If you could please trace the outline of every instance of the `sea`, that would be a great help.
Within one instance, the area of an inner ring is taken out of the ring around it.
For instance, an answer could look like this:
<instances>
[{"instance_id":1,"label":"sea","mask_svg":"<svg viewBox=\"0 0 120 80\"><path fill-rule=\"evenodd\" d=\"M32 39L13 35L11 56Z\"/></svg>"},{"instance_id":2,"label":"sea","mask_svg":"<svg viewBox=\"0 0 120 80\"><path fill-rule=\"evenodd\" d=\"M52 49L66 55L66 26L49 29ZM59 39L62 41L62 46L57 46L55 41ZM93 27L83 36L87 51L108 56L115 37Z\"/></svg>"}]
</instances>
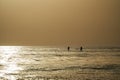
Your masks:
<instances>
[{"instance_id":1,"label":"sea","mask_svg":"<svg viewBox=\"0 0 120 80\"><path fill-rule=\"evenodd\" d=\"M71 47L69 51L68 52L67 47L59 47L33 46L0 46L0 80L120 80L120 48L116 47L108 48L84 48L82 49L84 50L80 51L79 47Z\"/></svg>"}]
</instances>

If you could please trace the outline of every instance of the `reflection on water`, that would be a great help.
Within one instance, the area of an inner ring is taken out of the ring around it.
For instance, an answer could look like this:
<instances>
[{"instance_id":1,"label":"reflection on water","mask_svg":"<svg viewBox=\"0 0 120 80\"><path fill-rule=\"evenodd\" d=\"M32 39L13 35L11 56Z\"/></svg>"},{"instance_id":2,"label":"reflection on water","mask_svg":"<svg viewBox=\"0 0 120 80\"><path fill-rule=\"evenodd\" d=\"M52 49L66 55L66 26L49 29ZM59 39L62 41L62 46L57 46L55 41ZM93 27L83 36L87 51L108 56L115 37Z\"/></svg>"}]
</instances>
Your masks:
<instances>
[{"instance_id":1,"label":"reflection on water","mask_svg":"<svg viewBox=\"0 0 120 80\"><path fill-rule=\"evenodd\" d=\"M114 49L113 51L110 49L101 50L97 49L87 50L89 49L82 51L84 52L79 52L79 49L70 49L72 50L68 52L66 49L67 48L52 48L48 47L30 46L0 46L0 80L43 80L120 80L120 76L119 78L120 72L120 50L118 49Z\"/></svg>"},{"instance_id":2,"label":"reflection on water","mask_svg":"<svg viewBox=\"0 0 120 80\"><path fill-rule=\"evenodd\" d=\"M0 57L1 57L0 61L0 65L4 66L3 67L1 71L0 69L0 77L4 77L4 78L12 80L16 80L16 78L12 75L7 75L9 74L16 73L20 72L18 71L23 69L17 65L19 64L17 64L18 62L19 61L15 60L15 56L19 56L18 52L20 51L20 47L8 46L1 46L0 49Z\"/></svg>"}]
</instances>

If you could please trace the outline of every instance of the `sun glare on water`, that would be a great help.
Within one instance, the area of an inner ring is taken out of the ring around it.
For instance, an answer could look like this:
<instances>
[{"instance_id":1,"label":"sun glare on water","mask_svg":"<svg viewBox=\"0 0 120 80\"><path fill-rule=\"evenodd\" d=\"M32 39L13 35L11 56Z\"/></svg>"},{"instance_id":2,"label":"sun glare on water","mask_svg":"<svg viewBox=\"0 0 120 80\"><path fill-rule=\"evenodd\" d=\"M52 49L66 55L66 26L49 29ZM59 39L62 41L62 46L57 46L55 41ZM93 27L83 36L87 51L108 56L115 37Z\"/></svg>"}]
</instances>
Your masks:
<instances>
[{"instance_id":1,"label":"sun glare on water","mask_svg":"<svg viewBox=\"0 0 120 80\"><path fill-rule=\"evenodd\" d=\"M7 54L11 54L12 53L13 54L18 52L20 48L21 47L11 46L1 46L0 49L2 52L2 53Z\"/></svg>"},{"instance_id":2,"label":"sun glare on water","mask_svg":"<svg viewBox=\"0 0 120 80\"><path fill-rule=\"evenodd\" d=\"M6 74L14 73L18 73L20 69L21 71L22 69L22 68L18 66L18 60L17 62L16 57L20 56L19 55L18 52L20 51L20 47L12 46L0 46L0 57L1 55L0 65L4 65L3 66L2 70L0 70L0 76L3 77L4 77L11 80L15 80L17 79L13 76L7 75Z\"/></svg>"}]
</instances>

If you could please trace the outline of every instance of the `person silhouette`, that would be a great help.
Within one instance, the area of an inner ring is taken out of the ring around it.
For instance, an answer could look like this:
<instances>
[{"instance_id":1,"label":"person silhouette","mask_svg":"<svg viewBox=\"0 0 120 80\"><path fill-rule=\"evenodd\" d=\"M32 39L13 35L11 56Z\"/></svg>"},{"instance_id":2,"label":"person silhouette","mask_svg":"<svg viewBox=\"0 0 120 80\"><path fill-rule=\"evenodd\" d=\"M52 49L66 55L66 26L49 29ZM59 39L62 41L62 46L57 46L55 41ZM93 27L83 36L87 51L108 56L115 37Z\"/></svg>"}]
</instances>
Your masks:
<instances>
[{"instance_id":1,"label":"person silhouette","mask_svg":"<svg viewBox=\"0 0 120 80\"><path fill-rule=\"evenodd\" d=\"M83 47L81 45L80 50L81 51L83 51Z\"/></svg>"},{"instance_id":2,"label":"person silhouette","mask_svg":"<svg viewBox=\"0 0 120 80\"><path fill-rule=\"evenodd\" d=\"M70 47L68 46L67 48L69 52L70 48Z\"/></svg>"}]
</instances>

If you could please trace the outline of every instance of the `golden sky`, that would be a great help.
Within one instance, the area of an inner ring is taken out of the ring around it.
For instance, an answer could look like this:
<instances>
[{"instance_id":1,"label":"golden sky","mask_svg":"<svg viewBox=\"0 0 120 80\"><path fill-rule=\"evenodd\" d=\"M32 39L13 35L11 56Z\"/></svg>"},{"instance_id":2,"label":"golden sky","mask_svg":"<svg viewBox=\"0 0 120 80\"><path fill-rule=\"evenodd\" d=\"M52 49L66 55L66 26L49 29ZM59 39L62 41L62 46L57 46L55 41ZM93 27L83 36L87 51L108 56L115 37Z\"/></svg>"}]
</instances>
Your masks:
<instances>
[{"instance_id":1,"label":"golden sky","mask_svg":"<svg viewBox=\"0 0 120 80\"><path fill-rule=\"evenodd\" d=\"M50 46L50 45L54 46L59 45L57 46L68 45L73 45L80 46L78 45L93 46L119 46L120 44L120 0L0 0L0 45L37 45L44 46L42 45Z\"/></svg>"}]
</instances>

